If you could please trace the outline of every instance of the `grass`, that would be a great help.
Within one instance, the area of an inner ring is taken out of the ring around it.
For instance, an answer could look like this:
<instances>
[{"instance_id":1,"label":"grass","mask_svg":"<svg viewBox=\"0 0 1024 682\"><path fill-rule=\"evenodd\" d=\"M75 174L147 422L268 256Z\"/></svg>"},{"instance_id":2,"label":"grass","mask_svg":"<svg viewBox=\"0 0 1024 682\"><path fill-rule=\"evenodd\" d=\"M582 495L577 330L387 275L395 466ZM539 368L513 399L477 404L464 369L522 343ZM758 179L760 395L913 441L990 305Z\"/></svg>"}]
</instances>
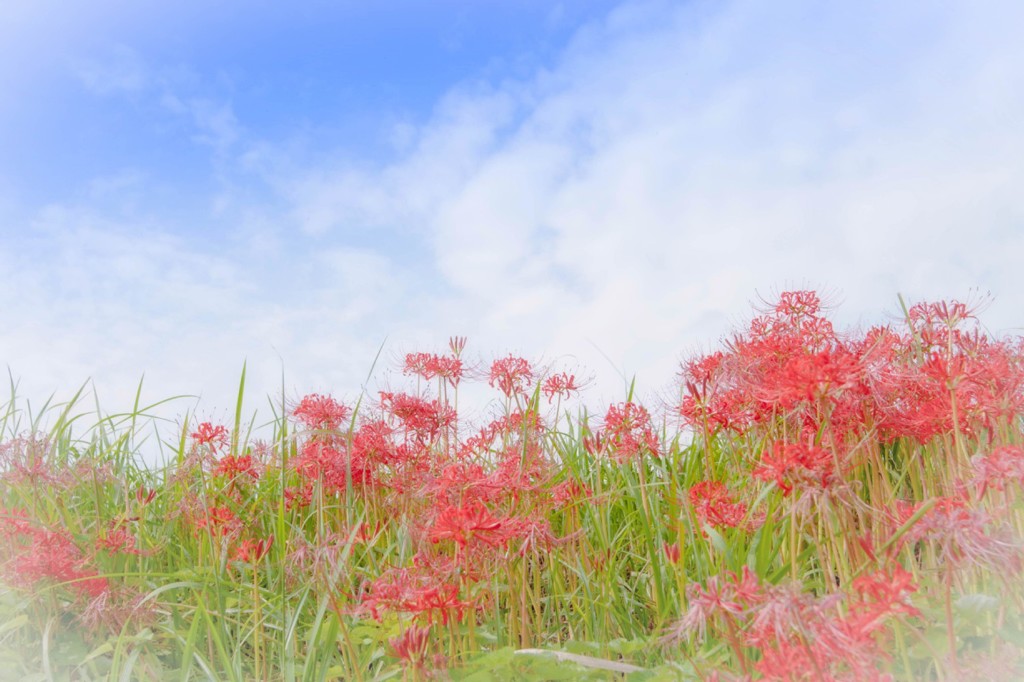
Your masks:
<instances>
[{"instance_id":1,"label":"grass","mask_svg":"<svg viewBox=\"0 0 1024 682\"><path fill-rule=\"evenodd\" d=\"M14 394L0 413L0 675L13 680L705 679L1018 679L1024 677L1024 542L1024 342L980 333L970 309L954 302L907 307L905 327L835 333L813 292L787 292L716 352L683 364L677 403L652 414L631 396L595 416L576 406L577 379L509 356L475 369L464 358L465 339L454 339L447 354L411 354L405 361L411 392L360 398L353 406L312 394L296 404L270 403L275 416L261 441L242 412L244 370L232 424L198 424L186 416L172 435L155 429L138 397L131 410L113 417L81 405L82 389L67 403L29 414ZM458 420L458 389L471 381L487 381L497 396L492 423L472 425ZM167 455L165 465L146 465L138 453L154 437Z\"/></svg>"}]
</instances>

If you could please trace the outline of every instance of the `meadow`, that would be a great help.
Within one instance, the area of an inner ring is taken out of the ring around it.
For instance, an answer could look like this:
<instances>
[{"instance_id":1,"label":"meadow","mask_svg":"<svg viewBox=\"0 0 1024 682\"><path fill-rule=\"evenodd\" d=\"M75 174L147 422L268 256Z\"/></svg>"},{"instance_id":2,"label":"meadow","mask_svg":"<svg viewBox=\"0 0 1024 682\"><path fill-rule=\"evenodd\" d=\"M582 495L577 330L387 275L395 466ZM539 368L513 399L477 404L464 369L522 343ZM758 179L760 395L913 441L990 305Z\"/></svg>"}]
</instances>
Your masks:
<instances>
[{"instance_id":1,"label":"meadow","mask_svg":"<svg viewBox=\"0 0 1024 682\"><path fill-rule=\"evenodd\" d=\"M590 414L579 405L582 377L511 355L471 363L461 337L442 352L410 353L401 364L407 387L345 401L326 394L270 403L275 415L269 437L257 440L242 410L244 372L233 421L221 425L186 417L162 442L167 463L147 466L138 451L153 432L142 404L110 417L75 400L29 415L13 392L0 417L0 680L555 680L1024 680L1024 338L992 338L969 305L952 301L904 306L904 320L863 331L837 331L814 291L792 291L763 307L715 351L683 362L672 401L644 406L630 393ZM472 424L459 418L459 390L471 382L486 384L495 396L492 419Z\"/></svg>"}]
</instances>

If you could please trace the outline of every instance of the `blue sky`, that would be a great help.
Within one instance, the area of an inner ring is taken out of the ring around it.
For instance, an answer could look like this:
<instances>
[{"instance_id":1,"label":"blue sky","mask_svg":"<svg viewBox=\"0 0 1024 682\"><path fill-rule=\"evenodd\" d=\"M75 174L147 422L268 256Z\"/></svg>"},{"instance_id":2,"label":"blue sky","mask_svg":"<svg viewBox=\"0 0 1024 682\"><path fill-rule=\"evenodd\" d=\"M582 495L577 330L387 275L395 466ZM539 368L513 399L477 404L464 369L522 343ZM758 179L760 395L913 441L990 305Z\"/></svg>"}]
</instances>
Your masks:
<instances>
[{"instance_id":1,"label":"blue sky","mask_svg":"<svg viewBox=\"0 0 1024 682\"><path fill-rule=\"evenodd\" d=\"M68 3L13 1L0 10L0 304L11 323L0 329L0 361L9 366L27 398L66 394L90 377L108 409L124 407L144 372L148 397L201 392L205 410L229 408L242 361L249 360L251 396L279 392L282 372L289 397L316 390L354 398L382 342L386 365L408 350L441 350L451 334L465 334L482 361L509 350L593 376L596 401L622 399L622 377L636 374L645 390L666 395L680 357L711 346L748 315L750 302L784 289L810 287L829 292L842 322L863 325L892 320L898 292L914 299L993 297L982 318L995 333L1018 333L1024 321L1024 193L1024 52L1015 30L1024 23L1024 6L1014 2L550 2L262 2L97 2L69 8Z\"/></svg>"}]
</instances>

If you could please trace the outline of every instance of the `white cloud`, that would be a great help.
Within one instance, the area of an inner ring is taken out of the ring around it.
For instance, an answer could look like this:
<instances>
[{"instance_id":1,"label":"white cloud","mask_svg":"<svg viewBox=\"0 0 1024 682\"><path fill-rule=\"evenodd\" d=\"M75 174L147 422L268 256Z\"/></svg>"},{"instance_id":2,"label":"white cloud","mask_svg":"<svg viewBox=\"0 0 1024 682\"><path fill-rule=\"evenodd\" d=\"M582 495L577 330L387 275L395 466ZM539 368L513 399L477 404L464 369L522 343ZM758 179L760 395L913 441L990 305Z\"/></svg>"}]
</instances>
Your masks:
<instances>
[{"instance_id":1,"label":"white cloud","mask_svg":"<svg viewBox=\"0 0 1024 682\"><path fill-rule=\"evenodd\" d=\"M755 297L793 286L838 290L843 321L878 321L900 291L912 298L964 297L975 287L997 296L984 318L995 331L1020 326L1024 241L1024 48L1013 33L1024 17L1018 4L736 3L629 3L600 23L583 28L558 62L524 82L459 85L421 126L400 125L397 157L389 162L354 162L344 153L327 163L301 169L286 147L245 138L231 109L211 107L196 126L266 180L284 206L279 226L267 208L228 195L218 199L222 220L238 217L237 252L218 255L171 236L175 227L156 222L131 238L124 222L80 230L89 211L42 215L52 227L39 266L21 266L0 302L36 324L0 331L0 342L37 386L69 386L85 373L130 388L143 367L155 392L205 390L210 403L228 408L241 357L249 357L253 395L276 391L280 355L292 390L357 391L380 342L389 336L393 349L441 348L450 334L469 334L472 351L487 356L511 350L556 362L583 363L597 376L596 401L622 399L620 369L651 391L670 381L680 354L710 345L746 316Z\"/></svg>"},{"instance_id":2,"label":"white cloud","mask_svg":"<svg viewBox=\"0 0 1024 682\"><path fill-rule=\"evenodd\" d=\"M267 167L260 168L268 181L294 205L293 219L306 234L317 235L340 229L388 228L421 232L426 226L422 221L436 210L439 202L462 185L477 169L482 157L492 150L501 129L509 124L514 112L513 94L465 87L455 89L439 102L431 119L419 132L414 145L399 163L370 169L341 160L338 164L310 170L296 170L288 164L284 174ZM410 136L409 123L396 124L395 134L406 139Z\"/></svg>"},{"instance_id":3,"label":"white cloud","mask_svg":"<svg viewBox=\"0 0 1024 682\"><path fill-rule=\"evenodd\" d=\"M1017 124L1024 114L1024 51L1008 27L1020 24L1024 11L1009 3L911 6L872 2L852 8L834 5L735 2L726 4L629 3L600 24L582 29L559 63L527 82L505 84L480 96L460 94L455 127L443 114L423 127L413 152L384 169L367 171L350 166L298 182L318 199L293 192L297 212L315 210L316 232L329 233L332 221L360 211L359 223L427 225L438 273L456 294L433 314L440 335L448 322L475 320L474 331L487 339L555 353L580 349L589 337L650 384L668 378L680 349L727 332L726 320L742 316L755 293L809 285L841 290L845 320L876 318L893 308L897 291L916 297L966 296L972 286L993 290L998 299L987 315L996 328L1019 324L1017 294L1024 289L1024 274L1010 262L1024 244L1024 201L1014 189L1024 183L1024 135Z\"/></svg>"}]
</instances>

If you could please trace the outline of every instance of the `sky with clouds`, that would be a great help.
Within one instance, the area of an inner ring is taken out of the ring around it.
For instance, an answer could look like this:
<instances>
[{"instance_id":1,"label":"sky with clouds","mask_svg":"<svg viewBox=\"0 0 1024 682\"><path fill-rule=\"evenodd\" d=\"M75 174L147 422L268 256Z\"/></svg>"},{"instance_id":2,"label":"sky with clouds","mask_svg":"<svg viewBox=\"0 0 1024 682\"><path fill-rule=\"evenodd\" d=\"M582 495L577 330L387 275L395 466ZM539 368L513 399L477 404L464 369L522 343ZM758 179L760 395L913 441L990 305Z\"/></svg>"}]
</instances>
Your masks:
<instances>
[{"instance_id":1,"label":"sky with clouds","mask_svg":"<svg viewBox=\"0 0 1024 682\"><path fill-rule=\"evenodd\" d=\"M254 407L268 394L322 392L354 400L382 344L380 383L406 351L444 349L451 334L469 336L468 354L484 362L509 351L592 376L595 402L623 399L623 377L637 376L642 393L668 391L680 358L710 348L750 315L751 302L794 287L826 291L840 323L863 326L895 319L898 292L911 300L992 296L981 320L996 334L1019 334L1024 323L1024 41L1024 4L983 0L924 2L699 1L329 2L64 2L15 0L0 5L0 303L0 362L8 366L23 398L66 397L90 377L106 410L127 408L144 373L143 400L201 393L200 413L216 418L231 411L243 360L248 363L248 394Z\"/></svg>"}]
</instances>

